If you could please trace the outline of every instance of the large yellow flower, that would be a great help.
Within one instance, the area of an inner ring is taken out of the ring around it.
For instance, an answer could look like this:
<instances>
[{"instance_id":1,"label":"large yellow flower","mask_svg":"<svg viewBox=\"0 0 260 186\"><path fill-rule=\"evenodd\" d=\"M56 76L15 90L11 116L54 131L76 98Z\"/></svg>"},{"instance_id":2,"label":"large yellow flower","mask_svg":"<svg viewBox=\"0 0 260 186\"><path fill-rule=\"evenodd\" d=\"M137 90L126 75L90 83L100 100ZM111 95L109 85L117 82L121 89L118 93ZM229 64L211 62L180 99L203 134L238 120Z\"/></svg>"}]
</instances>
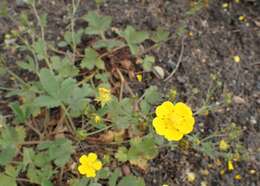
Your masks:
<instances>
[{"instance_id":1,"label":"large yellow flower","mask_svg":"<svg viewBox=\"0 0 260 186\"><path fill-rule=\"evenodd\" d=\"M96 99L99 103L100 101L102 106L103 106L108 103L111 99L112 98L111 93L111 91L110 90L106 88L100 87L99 89L98 87L98 92L99 94L97 98Z\"/></svg>"},{"instance_id":2,"label":"large yellow flower","mask_svg":"<svg viewBox=\"0 0 260 186\"><path fill-rule=\"evenodd\" d=\"M102 163L97 158L97 154L93 153L89 153L88 155L82 155L79 160L79 162L82 164L78 166L78 170L82 175L86 175L86 177L95 177L96 175L96 171L99 171L102 167Z\"/></svg>"},{"instance_id":3,"label":"large yellow flower","mask_svg":"<svg viewBox=\"0 0 260 186\"><path fill-rule=\"evenodd\" d=\"M176 103L178 104L173 105L170 101L166 101L157 107L155 112L157 117L155 117L153 121L153 125L157 134L164 136L167 140L172 141L179 141L186 134L190 133L193 129L195 122L195 120L193 116L192 111L189 106L181 102Z\"/></svg>"}]
</instances>

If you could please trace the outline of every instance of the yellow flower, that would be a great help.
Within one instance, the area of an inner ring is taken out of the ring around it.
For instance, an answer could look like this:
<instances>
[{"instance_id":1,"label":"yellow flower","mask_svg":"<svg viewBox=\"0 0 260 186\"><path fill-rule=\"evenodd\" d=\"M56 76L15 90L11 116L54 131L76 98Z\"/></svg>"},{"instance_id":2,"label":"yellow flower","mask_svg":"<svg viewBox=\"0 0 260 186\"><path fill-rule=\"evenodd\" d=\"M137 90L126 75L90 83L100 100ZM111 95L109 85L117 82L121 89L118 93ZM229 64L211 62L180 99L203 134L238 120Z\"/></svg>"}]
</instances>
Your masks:
<instances>
[{"instance_id":1,"label":"yellow flower","mask_svg":"<svg viewBox=\"0 0 260 186\"><path fill-rule=\"evenodd\" d=\"M233 56L233 58L234 62L239 63L240 61L240 56L236 55L237 56Z\"/></svg>"},{"instance_id":2,"label":"yellow flower","mask_svg":"<svg viewBox=\"0 0 260 186\"><path fill-rule=\"evenodd\" d=\"M155 112L157 117L156 116L153 120L153 125L157 134L164 136L167 140L172 141L179 141L186 134L190 133L193 129L195 122L191 109L185 104L181 102L176 103L178 104L173 105L170 101L166 101L157 107Z\"/></svg>"},{"instance_id":3,"label":"yellow flower","mask_svg":"<svg viewBox=\"0 0 260 186\"><path fill-rule=\"evenodd\" d=\"M227 3L223 3L222 6L222 8L226 9L227 7L228 9L229 4Z\"/></svg>"},{"instance_id":4,"label":"yellow flower","mask_svg":"<svg viewBox=\"0 0 260 186\"><path fill-rule=\"evenodd\" d=\"M96 171L99 171L102 167L102 163L97 158L97 154L93 153L89 153L88 155L82 155L79 160L79 162L82 164L78 166L78 170L80 174L85 175L87 176L85 177L95 177L96 175Z\"/></svg>"},{"instance_id":5,"label":"yellow flower","mask_svg":"<svg viewBox=\"0 0 260 186\"><path fill-rule=\"evenodd\" d=\"M101 121L101 117L99 115L95 114L94 115L94 120L96 124L100 123Z\"/></svg>"},{"instance_id":6,"label":"yellow flower","mask_svg":"<svg viewBox=\"0 0 260 186\"><path fill-rule=\"evenodd\" d=\"M245 20L245 16L241 15L240 17L239 15L239 21L244 21Z\"/></svg>"},{"instance_id":7,"label":"yellow flower","mask_svg":"<svg viewBox=\"0 0 260 186\"><path fill-rule=\"evenodd\" d=\"M194 172L188 172L186 173L187 177L187 180L190 182L194 182L196 178L196 176Z\"/></svg>"},{"instance_id":8,"label":"yellow flower","mask_svg":"<svg viewBox=\"0 0 260 186\"><path fill-rule=\"evenodd\" d=\"M143 79L142 74L137 74L136 77L139 82L142 82L142 77Z\"/></svg>"},{"instance_id":9,"label":"yellow flower","mask_svg":"<svg viewBox=\"0 0 260 186\"><path fill-rule=\"evenodd\" d=\"M241 176L238 174L236 174L234 178L237 180L241 180Z\"/></svg>"},{"instance_id":10,"label":"yellow flower","mask_svg":"<svg viewBox=\"0 0 260 186\"><path fill-rule=\"evenodd\" d=\"M230 171L234 170L234 168L233 164L231 160L229 160L228 163L228 170Z\"/></svg>"},{"instance_id":11,"label":"yellow flower","mask_svg":"<svg viewBox=\"0 0 260 186\"><path fill-rule=\"evenodd\" d=\"M226 142L226 141L222 139L219 143L219 149L222 151L226 151L229 147L229 146Z\"/></svg>"},{"instance_id":12,"label":"yellow flower","mask_svg":"<svg viewBox=\"0 0 260 186\"><path fill-rule=\"evenodd\" d=\"M111 91L109 89L100 87L99 89L98 87L98 91L99 95L96 99L99 103L100 101L102 106L103 106L108 103L111 99L112 98L111 93Z\"/></svg>"},{"instance_id":13,"label":"yellow flower","mask_svg":"<svg viewBox=\"0 0 260 186\"><path fill-rule=\"evenodd\" d=\"M240 0L235 0L236 3L240 3Z\"/></svg>"}]
</instances>

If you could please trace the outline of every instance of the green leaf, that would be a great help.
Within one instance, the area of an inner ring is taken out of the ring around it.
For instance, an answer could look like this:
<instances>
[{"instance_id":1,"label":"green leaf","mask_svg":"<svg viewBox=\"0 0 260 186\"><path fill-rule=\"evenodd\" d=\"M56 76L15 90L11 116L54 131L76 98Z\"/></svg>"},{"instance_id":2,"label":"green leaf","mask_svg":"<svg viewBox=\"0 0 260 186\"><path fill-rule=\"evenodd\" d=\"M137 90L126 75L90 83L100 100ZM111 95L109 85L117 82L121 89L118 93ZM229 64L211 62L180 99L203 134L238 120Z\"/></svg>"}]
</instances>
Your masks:
<instances>
[{"instance_id":1,"label":"green leaf","mask_svg":"<svg viewBox=\"0 0 260 186\"><path fill-rule=\"evenodd\" d=\"M152 136L149 136L142 139L138 137L134 138L130 141L131 146L129 150L128 155L129 160L133 160L141 158L145 160L149 160L154 158L158 153L158 149Z\"/></svg>"},{"instance_id":2,"label":"green leaf","mask_svg":"<svg viewBox=\"0 0 260 186\"><path fill-rule=\"evenodd\" d=\"M152 56L146 55L142 62L142 64L144 71L148 72L152 70L152 67L155 62L155 58Z\"/></svg>"},{"instance_id":3,"label":"green leaf","mask_svg":"<svg viewBox=\"0 0 260 186\"><path fill-rule=\"evenodd\" d=\"M121 129L125 129L129 127L130 124L133 128L137 123L138 125L138 118L133 115L135 114L133 111L133 101L127 98L125 98L119 102L116 100L112 100L109 104L108 112L111 118L113 124L115 124L115 127Z\"/></svg>"},{"instance_id":4,"label":"green leaf","mask_svg":"<svg viewBox=\"0 0 260 186\"><path fill-rule=\"evenodd\" d=\"M44 40L40 39L37 40L37 41L32 44L34 45L32 45L37 55L37 56L39 59L40 60L44 59L45 53L46 44Z\"/></svg>"},{"instance_id":5,"label":"green leaf","mask_svg":"<svg viewBox=\"0 0 260 186\"><path fill-rule=\"evenodd\" d=\"M27 62L18 62L17 65L22 68L22 69L27 70L31 72L36 72L36 67L34 62L32 58L31 57L27 57Z\"/></svg>"},{"instance_id":6,"label":"green leaf","mask_svg":"<svg viewBox=\"0 0 260 186\"><path fill-rule=\"evenodd\" d=\"M44 107L51 108L57 107L61 105L61 102L56 98L52 98L54 97L48 96L43 95L38 97L34 100L33 104L36 106L40 107Z\"/></svg>"},{"instance_id":7,"label":"green leaf","mask_svg":"<svg viewBox=\"0 0 260 186\"><path fill-rule=\"evenodd\" d=\"M22 127L17 127L15 128L11 127L7 127L2 129L1 128L0 143L0 165L5 165L9 163L16 155L16 149L19 144L24 142L24 140L26 136L25 129Z\"/></svg>"},{"instance_id":8,"label":"green leaf","mask_svg":"<svg viewBox=\"0 0 260 186\"><path fill-rule=\"evenodd\" d=\"M110 50L114 48L123 46L125 44L122 41L114 39L109 39L105 40L99 40L92 46L97 49L103 48L107 48L106 49Z\"/></svg>"},{"instance_id":9,"label":"green leaf","mask_svg":"<svg viewBox=\"0 0 260 186\"><path fill-rule=\"evenodd\" d=\"M112 174L109 179L108 185L111 186L116 186L117 181L120 176L122 175L120 169L117 168Z\"/></svg>"},{"instance_id":10,"label":"green leaf","mask_svg":"<svg viewBox=\"0 0 260 186\"><path fill-rule=\"evenodd\" d=\"M167 41L168 37L169 39L169 34L171 34L167 31L166 31L163 29L159 27L160 28L157 28L156 32L153 33L151 37L152 40L157 43L159 42L163 42Z\"/></svg>"},{"instance_id":11,"label":"green leaf","mask_svg":"<svg viewBox=\"0 0 260 186\"><path fill-rule=\"evenodd\" d=\"M0 174L0 181L1 185L8 186L17 186L16 182L16 178L12 177L2 174Z\"/></svg>"},{"instance_id":12,"label":"green leaf","mask_svg":"<svg viewBox=\"0 0 260 186\"><path fill-rule=\"evenodd\" d=\"M131 26L127 26L127 28L123 31L119 33L121 37L125 38L125 39L127 42L132 54L134 55L137 54L138 50L139 49L138 44L140 44L145 40L149 38L149 34L147 32L141 31L137 31Z\"/></svg>"},{"instance_id":13,"label":"green leaf","mask_svg":"<svg viewBox=\"0 0 260 186\"><path fill-rule=\"evenodd\" d=\"M149 38L149 34L147 32L141 31L137 31L131 26L127 26L127 27L124 31L119 34L126 39L128 43L135 44L139 44L143 42L145 40Z\"/></svg>"},{"instance_id":14,"label":"green leaf","mask_svg":"<svg viewBox=\"0 0 260 186\"><path fill-rule=\"evenodd\" d=\"M144 96L144 100L148 103L152 105L155 104L156 104L161 100L161 96L159 92L157 87L155 86L150 86L149 88L145 90Z\"/></svg>"},{"instance_id":15,"label":"green leaf","mask_svg":"<svg viewBox=\"0 0 260 186\"><path fill-rule=\"evenodd\" d=\"M43 143L38 145L37 148L40 150L47 150L49 160L53 160L56 165L60 167L62 167L70 160L71 156L71 155L74 151L74 148L71 141L65 138L60 138L62 139L57 139L54 141L47 141ZM60 150L57 150L58 149Z\"/></svg>"},{"instance_id":16,"label":"green leaf","mask_svg":"<svg viewBox=\"0 0 260 186\"><path fill-rule=\"evenodd\" d=\"M119 147L115 155L115 157L116 157L118 161L122 162L126 162L128 159L127 152L128 154L128 149L126 147L122 146L123 147Z\"/></svg>"},{"instance_id":17,"label":"green leaf","mask_svg":"<svg viewBox=\"0 0 260 186\"><path fill-rule=\"evenodd\" d=\"M85 33L91 35L97 35L102 34L107 30L109 29L111 25L112 19L110 16L101 16L97 14L98 13L94 11L90 11L87 15L82 18L87 21L89 25L88 26L85 30Z\"/></svg>"},{"instance_id":18,"label":"green leaf","mask_svg":"<svg viewBox=\"0 0 260 186\"><path fill-rule=\"evenodd\" d=\"M80 178L82 179L73 179L69 180L69 185L72 186L88 186L88 184L89 180L85 178Z\"/></svg>"},{"instance_id":19,"label":"green leaf","mask_svg":"<svg viewBox=\"0 0 260 186\"><path fill-rule=\"evenodd\" d=\"M14 112L16 121L19 123L23 123L25 122L27 118L26 119L26 114L24 112L21 108L18 102L14 102L9 105L13 112Z\"/></svg>"},{"instance_id":20,"label":"green leaf","mask_svg":"<svg viewBox=\"0 0 260 186\"><path fill-rule=\"evenodd\" d=\"M130 175L131 176L126 176L122 178L117 186L145 186L145 182L144 182L143 178L138 177Z\"/></svg>"},{"instance_id":21,"label":"green leaf","mask_svg":"<svg viewBox=\"0 0 260 186\"><path fill-rule=\"evenodd\" d=\"M60 94L59 99L65 102L69 102L68 101L72 95L74 90L75 89L77 85L76 86L76 81L74 79L70 78L69 78L65 80L64 80L61 85Z\"/></svg>"},{"instance_id":22,"label":"green leaf","mask_svg":"<svg viewBox=\"0 0 260 186\"><path fill-rule=\"evenodd\" d=\"M104 63L102 59L100 59L98 54L95 50L91 48L87 48L86 50L85 48L85 56L81 63L81 67L84 68L89 68L87 69L92 70L95 66L99 68L99 69L103 69L105 68Z\"/></svg>"},{"instance_id":23,"label":"green leaf","mask_svg":"<svg viewBox=\"0 0 260 186\"><path fill-rule=\"evenodd\" d=\"M66 78L67 77L73 77L77 75L78 75L79 71L75 65L74 67L74 64L70 62L70 61L67 57L62 60L57 56L55 56L51 58L51 60L53 68L54 69L58 72L59 76Z\"/></svg>"},{"instance_id":24,"label":"green leaf","mask_svg":"<svg viewBox=\"0 0 260 186\"><path fill-rule=\"evenodd\" d=\"M110 175L111 173L108 167L104 167L106 168L102 168L98 173L97 177L100 179L107 179Z\"/></svg>"},{"instance_id":25,"label":"green leaf","mask_svg":"<svg viewBox=\"0 0 260 186\"><path fill-rule=\"evenodd\" d=\"M40 75L40 81L43 88L48 94L55 98L58 98L59 92L59 83L54 75L49 69L44 68L42 69L41 69L40 73L39 77Z\"/></svg>"}]
</instances>

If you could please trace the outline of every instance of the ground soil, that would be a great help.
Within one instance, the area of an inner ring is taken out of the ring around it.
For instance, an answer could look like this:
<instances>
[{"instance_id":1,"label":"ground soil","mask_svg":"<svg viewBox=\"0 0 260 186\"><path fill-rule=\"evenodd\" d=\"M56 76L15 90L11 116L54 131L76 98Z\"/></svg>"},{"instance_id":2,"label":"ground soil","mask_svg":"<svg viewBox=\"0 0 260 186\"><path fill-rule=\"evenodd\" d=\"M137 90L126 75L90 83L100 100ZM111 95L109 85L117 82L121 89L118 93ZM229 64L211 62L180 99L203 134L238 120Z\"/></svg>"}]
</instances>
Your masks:
<instances>
[{"instance_id":1,"label":"ground soil","mask_svg":"<svg viewBox=\"0 0 260 186\"><path fill-rule=\"evenodd\" d=\"M143 30L154 30L159 26L167 28L174 36L180 25L184 24L189 34L178 36L164 44L159 50L151 51L156 57L156 64L162 67L167 76L176 65L181 49L181 42L184 36L184 51L181 64L178 70L170 80L165 83L150 74L144 74L144 80L141 85L134 82L129 82L129 86L137 92L141 92L144 88L154 84L160 87L165 92L173 87L177 89L179 99L189 103L195 110L203 104L209 87L212 81L210 77L213 74L217 75L218 79L222 84L214 93L212 97L212 102L217 102L228 92L237 97L230 106L210 113L206 116L201 116L196 119L198 124L196 130L206 135L218 129L225 127L233 122L242 127L244 131L241 141L251 153L249 161L236 163L234 171L220 174L221 169L226 169L226 165L223 161L220 165L216 165L215 161L196 152L177 149L173 151L168 149L162 150L158 157L150 162L150 167L145 174L132 167L130 168L138 175L143 175L148 186L160 186L165 183L172 185L200 185L203 181L212 186L241 185L256 186L260 184L259 170L260 164L260 138L259 127L260 111L259 107L260 103L260 8L256 1L249 0L236 3L229 1L231 6L226 11L222 7L224 1L216 0L200 11L191 16L186 16L193 2L186 0L152 0L110 0L99 8L102 13L113 17L113 26L122 28L129 24ZM39 11L48 13L48 27L47 40L53 40L61 36L67 23L66 14L66 6L70 3L66 1L55 1L45 0ZM0 41L3 41L3 34L11 30L12 26L6 19L0 19ZM88 11L95 9L95 4L90 1L84 1L78 12L79 17ZM26 10L26 5L13 3L10 8L13 14L17 14L22 10ZM196 179L194 183L188 183L185 176L187 171L192 171L196 173ZM239 55L241 59L241 63L235 63L231 57ZM237 19L241 15L246 16L246 21L242 22ZM241 180L233 179L236 174L241 174ZM254 175L250 174L251 169L257 170ZM15 58L9 58L10 62L14 62ZM2 79L1 84L8 83ZM204 175L206 169L209 173Z\"/></svg>"}]
</instances>

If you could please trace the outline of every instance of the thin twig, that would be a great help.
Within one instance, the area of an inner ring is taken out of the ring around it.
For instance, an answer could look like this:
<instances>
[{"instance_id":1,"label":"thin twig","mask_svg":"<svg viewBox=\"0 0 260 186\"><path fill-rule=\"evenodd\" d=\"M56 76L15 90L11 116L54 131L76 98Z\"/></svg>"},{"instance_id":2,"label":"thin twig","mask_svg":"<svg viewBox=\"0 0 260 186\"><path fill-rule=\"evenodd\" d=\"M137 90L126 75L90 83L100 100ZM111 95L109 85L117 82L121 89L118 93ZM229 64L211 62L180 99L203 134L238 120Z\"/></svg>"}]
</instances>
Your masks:
<instances>
[{"instance_id":1,"label":"thin twig","mask_svg":"<svg viewBox=\"0 0 260 186\"><path fill-rule=\"evenodd\" d=\"M176 66L170 74L169 76L164 79L164 81L167 81L175 74L179 67L182 61L182 59L184 51L184 43L185 37L183 37L182 40L181 46L181 50L179 58Z\"/></svg>"},{"instance_id":2,"label":"thin twig","mask_svg":"<svg viewBox=\"0 0 260 186\"><path fill-rule=\"evenodd\" d=\"M132 90L129 86L127 82L126 82L124 77L122 73L119 68L116 68L116 70L119 75L121 82L122 83L124 84L128 91L131 95L133 97L135 97L135 95Z\"/></svg>"}]
</instances>

